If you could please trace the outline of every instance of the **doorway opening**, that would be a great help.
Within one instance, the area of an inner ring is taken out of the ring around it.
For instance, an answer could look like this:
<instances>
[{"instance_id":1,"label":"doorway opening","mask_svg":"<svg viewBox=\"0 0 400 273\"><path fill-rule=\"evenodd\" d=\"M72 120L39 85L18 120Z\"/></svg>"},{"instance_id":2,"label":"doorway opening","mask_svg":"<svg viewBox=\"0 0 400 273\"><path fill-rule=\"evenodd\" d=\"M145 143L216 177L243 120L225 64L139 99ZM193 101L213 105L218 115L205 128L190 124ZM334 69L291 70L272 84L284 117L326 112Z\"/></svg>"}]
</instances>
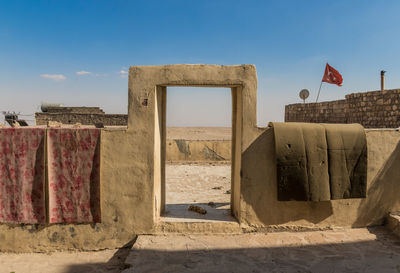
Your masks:
<instances>
[{"instance_id":1,"label":"doorway opening","mask_svg":"<svg viewBox=\"0 0 400 273\"><path fill-rule=\"evenodd\" d=\"M159 129L160 137L160 143L156 143L156 149L160 148L160 160L155 157L155 168L161 168L160 177L155 177L155 182L159 181L161 191L158 200L156 192L156 216L160 217L160 221L175 222L196 222L235 221L238 211L239 181L231 178L238 177L240 158L234 151L239 150L240 140L236 136L236 132L241 129L238 123L237 100L239 87L230 88L166 87L159 86L157 90L157 98L156 133Z\"/></svg>"}]
</instances>

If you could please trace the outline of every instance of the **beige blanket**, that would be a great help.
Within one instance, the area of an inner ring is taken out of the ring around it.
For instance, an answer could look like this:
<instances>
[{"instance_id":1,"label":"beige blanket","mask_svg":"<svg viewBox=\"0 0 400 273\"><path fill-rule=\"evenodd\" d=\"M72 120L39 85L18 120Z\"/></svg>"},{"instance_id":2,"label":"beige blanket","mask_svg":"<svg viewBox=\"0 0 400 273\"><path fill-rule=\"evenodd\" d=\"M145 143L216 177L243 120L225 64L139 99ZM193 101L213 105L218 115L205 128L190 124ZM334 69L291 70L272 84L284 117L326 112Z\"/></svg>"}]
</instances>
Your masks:
<instances>
[{"instance_id":1,"label":"beige blanket","mask_svg":"<svg viewBox=\"0 0 400 273\"><path fill-rule=\"evenodd\" d=\"M357 124L324 124L302 123L269 123L274 130L278 181L278 200L283 201L295 200L300 201L324 201L333 199L354 198L366 197L367 150L365 133L363 127Z\"/></svg>"}]
</instances>

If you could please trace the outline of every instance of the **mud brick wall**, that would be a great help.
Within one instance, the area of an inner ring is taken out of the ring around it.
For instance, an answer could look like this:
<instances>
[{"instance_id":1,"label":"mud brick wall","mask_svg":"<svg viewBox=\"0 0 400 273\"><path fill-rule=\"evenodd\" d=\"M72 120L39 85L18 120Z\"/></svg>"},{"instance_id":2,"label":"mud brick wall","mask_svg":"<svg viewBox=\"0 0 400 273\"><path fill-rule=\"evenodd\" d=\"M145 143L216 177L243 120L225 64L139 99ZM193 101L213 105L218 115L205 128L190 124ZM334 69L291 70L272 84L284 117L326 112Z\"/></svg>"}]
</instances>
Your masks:
<instances>
[{"instance_id":1,"label":"mud brick wall","mask_svg":"<svg viewBox=\"0 0 400 273\"><path fill-rule=\"evenodd\" d=\"M346 113L347 111L347 105L345 100L336 100L338 101L333 101L317 103L302 103L287 105L285 108L285 122L300 122L323 123L346 123L347 117Z\"/></svg>"},{"instance_id":2,"label":"mud brick wall","mask_svg":"<svg viewBox=\"0 0 400 273\"><path fill-rule=\"evenodd\" d=\"M375 91L349 94L345 96L345 100L331 101L319 103L293 104L285 106L285 122L302 122L325 123L359 123L366 128L396 128L400 127L400 89L391 89L393 90Z\"/></svg>"}]
</instances>

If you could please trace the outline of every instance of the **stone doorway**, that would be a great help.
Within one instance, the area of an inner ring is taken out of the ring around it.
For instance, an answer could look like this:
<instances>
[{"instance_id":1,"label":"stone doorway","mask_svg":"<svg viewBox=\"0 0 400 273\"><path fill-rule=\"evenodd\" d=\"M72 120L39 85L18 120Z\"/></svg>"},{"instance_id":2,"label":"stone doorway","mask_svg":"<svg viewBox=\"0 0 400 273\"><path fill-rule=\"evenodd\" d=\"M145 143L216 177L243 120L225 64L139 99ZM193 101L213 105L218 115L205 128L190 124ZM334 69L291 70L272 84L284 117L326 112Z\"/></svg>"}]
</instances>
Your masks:
<instances>
[{"instance_id":1,"label":"stone doorway","mask_svg":"<svg viewBox=\"0 0 400 273\"><path fill-rule=\"evenodd\" d=\"M130 136L132 141L129 145L136 148L135 152L132 156L131 170L141 178L133 181L135 186L135 197L138 202L136 209L143 211L133 221L144 222L143 230L147 232L154 232L171 230L175 232L184 232L175 225L169 225L162 222L161 216L165 210L166 199L165 178L165 165L166 155L165 151L166 135L166 102L167 88L172 86L199 87L218 87L230 89L232 98L232 165L231 176L232 183L231 190L231 213L238 222L229 222L234 224L234 228L238 228L244 216L242 212L246 209L241 187L242 181L241 173L243 152L247 149L257 134L256 121L256 97L257 83L255 67L251 65L223 66L216 65L167 65L163 66L134 66L130 68L129 86L128 128L126 133ZM226 224L222 225L223 232L231 232ZM214 231L217 224L213 223L208 230ZM183 222L182 228L190 226L187 222ZM202 225L202 230L206 232L206 225Z\"/></svg>"}]
</instances>

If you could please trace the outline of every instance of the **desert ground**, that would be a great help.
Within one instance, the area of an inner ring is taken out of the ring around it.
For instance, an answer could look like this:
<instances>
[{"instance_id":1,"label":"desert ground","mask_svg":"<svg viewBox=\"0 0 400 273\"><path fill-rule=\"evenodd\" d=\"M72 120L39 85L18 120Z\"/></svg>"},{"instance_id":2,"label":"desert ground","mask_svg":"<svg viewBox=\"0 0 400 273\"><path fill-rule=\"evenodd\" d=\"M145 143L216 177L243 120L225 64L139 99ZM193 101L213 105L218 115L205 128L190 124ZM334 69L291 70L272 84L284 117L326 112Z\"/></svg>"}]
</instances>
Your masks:
<instances>
[{"instance_id":1,"label":"desert ground","mask_svg":"<svg viewBox=\"0 0 400 273\"><path fill-rule=\"evenodd\" d=\"M191 164L171 163L166 166L166 212L164 216L168 218L163 220L174 221L231 221L235 221L230 215L231 167L229 163L197 163ZM206 210L206 214L202 214L187 210L190 205L196 205Z\"/></svg>"}]
</instances>

